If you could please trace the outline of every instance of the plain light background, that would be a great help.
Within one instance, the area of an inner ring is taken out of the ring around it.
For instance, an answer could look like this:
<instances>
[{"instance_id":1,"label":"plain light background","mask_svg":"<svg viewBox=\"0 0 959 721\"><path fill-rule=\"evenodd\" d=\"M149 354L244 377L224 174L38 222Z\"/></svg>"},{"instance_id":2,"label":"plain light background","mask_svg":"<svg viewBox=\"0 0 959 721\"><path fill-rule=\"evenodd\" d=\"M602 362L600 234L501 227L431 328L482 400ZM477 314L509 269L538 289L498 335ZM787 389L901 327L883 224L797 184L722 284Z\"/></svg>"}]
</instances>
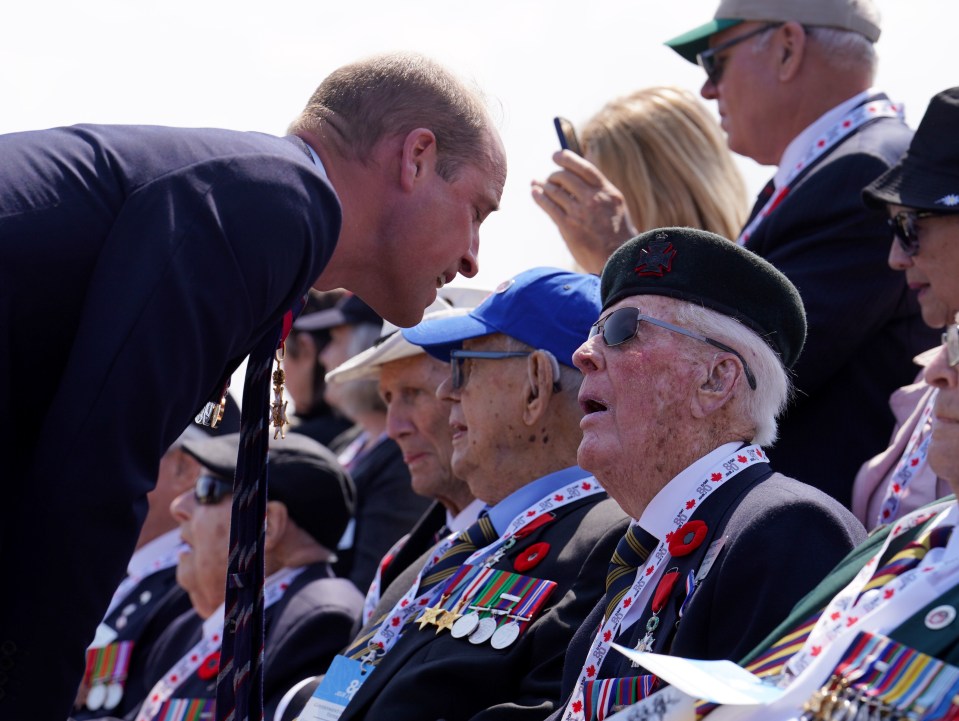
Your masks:
<instances>
[{"instance_id":1,"label":"plain light background","mask_svg":"<svg viewBox=\"0 0 959 721\"><path fill-rule=\"evenodd\" d=\"M554 226L529 197L529 180L546 177L553 167L550 157L558 146L552 126L553 115L566 115L579 126L608 100L648 85L673 84L698 92L703 72L662 45L663 41L711 19L718 0L598 0L576 3L565 0L489 0L480 3L451 0L366 1L274 0L268 3L249 0L111 0L10 2L0 8L0 133L87 122L222 127L282 134L323 77L338 66L373 53L406 49L428 54L479 85L488 96L508 153L509 171L501 208L482 226L479 276L457 284L491 288L511 275L538 264L568 267L572 262ZM908 123L915 128L933 94L959 83L956 56L959 4L950 0L877 0L884 20L877 85L906 106ZM773 171L740 158L750 194L756 193Z\"/></svg>"}]
</instances>

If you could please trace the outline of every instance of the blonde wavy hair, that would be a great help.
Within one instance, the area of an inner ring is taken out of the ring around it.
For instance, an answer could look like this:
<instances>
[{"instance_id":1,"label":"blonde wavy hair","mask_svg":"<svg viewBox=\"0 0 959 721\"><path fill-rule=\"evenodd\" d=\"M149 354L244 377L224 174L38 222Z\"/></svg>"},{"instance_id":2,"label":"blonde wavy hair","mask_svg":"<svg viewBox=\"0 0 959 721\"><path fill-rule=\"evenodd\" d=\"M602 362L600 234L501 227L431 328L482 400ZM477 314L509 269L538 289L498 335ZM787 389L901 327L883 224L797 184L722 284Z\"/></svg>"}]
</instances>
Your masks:
<instances>
[{"instance_id":1,"label":"blonde wavy hair","mask_svg":"<svg viewBox=\"0 0 959 721\"><path fill-rule=\"evenodd\" d=\"M726 146L725 138L719 126L703 105L688 91L674 87L651 87L609 102L582 129L584 152L623 194L631 219L639 232L658 227L683 226L699 228L730 238L737 237L746 219L748 206L745 184Z\"/></svg>"}]
</instances>

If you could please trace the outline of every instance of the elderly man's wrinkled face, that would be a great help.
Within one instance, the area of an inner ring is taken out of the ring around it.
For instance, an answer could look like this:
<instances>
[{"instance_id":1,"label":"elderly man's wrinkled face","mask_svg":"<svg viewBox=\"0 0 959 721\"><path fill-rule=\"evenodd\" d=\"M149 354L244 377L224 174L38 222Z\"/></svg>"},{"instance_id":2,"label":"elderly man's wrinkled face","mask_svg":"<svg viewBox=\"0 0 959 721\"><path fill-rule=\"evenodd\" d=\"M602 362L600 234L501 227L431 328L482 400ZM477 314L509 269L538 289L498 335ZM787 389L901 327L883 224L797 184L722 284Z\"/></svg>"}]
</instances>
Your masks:
<instances>
[{"instance_id":1,"label":"elderly man's wrinkled face","mask_svg":"<svg viewBox=\"0 0 959 721\"><path fill-rule=\"evenodd\" d=\"M399 446L411 474L413 490L420 495L432 498L446 497L453 482L451 464L452 436L449 424L450 402L438 399L436 389L450 375L449 365L424 354L385 363L380 370L379 386L380 394L387 406L387 433Z\"/></svg>"},{"instance_id":2,"label":"elderly man's wrinkled face","mask_svg":"<svg viewBox=\"0 0 959 721\"><path fill-rule=\"evenodd\" d=\"M928 462L938 476L947 480L953 492L959 494L959 367L950 366L946 348L942 347L925 371L926 382L939 389L934 407L932 436L928 450Z\"/></svg>"},{"instance_id":3,"label":"elderly man's wrinkled face","mask_svg":"<svg viewBox=\"0 0 959 721\"><path fill-rule=\"evenodd\" d=\"M517 453L524 443L533 442L523 421L524 398L523 390L528 381L528 359L523 356L495 359L462 359L461 364L462 381L460 388L454 389L450 378L445 379L436 393L440 398L452 401L449 420L453 444L452 465L454 474L467 482L474 496L491 504L498 502L515 489L509 470L517 461ZM498 351L508 350L509 339L500 333L464 341L463 350Z\"/></svg>"},{"instance_id":4,"label":"elderly man's wrinkled face","mask_svg":"<svg viewBox=\"0 0 959 721\"><path fill-rule=\"evenodd\" d=\"M893 239L890 247L889 264L894 269L904 271L908 287L917 293L924 322L931 327L944 327L959 310L959 214L917 218L914 228L918 242L918 252L910 257L903 249L899 241ZM889 205L890 217L912 209L896 205Z\"/></svg>"},{"instance_id":5,"label":"elderly man's wrinkled face","mask_svg":"<svg viewBox=\"0 0 959 721\"><path fill-rule=\"evenodd\" d=\"M606 346L600 334L589 339L574 354L573 361L585 376L578 396L585 415L581 422L583 438L578 450L578 464L597 477L612 497L634 518L638 518L648 502L672 475L666 466L672 449L680 449L687 442L692 399L702 380L702 365L695 360L711 347L665 329L643 323L635 338L613 347ZM625 306L638 307L642 313L667 322L674 322L678 301L658 296L643 295L627 298L606 310L603 315Z\"/></svg>"},{"instance_id":6,"label":"elderly man's wrinkled face","mask_svg":"<svg viewBox=\"0 0 959 721\"><path fill-rule=\"evenodd\" d=\"M179 524L182 540L190 547L180 555L176 573L178 584L186 590L197 613L204 618L209 617L218 606L224 602L232 505L232 493L218 494L219 498L216 502L199 503L195 495L195 491L191 489L177 497L171 505L170 510Z\"/></svg>"}]
</instances>

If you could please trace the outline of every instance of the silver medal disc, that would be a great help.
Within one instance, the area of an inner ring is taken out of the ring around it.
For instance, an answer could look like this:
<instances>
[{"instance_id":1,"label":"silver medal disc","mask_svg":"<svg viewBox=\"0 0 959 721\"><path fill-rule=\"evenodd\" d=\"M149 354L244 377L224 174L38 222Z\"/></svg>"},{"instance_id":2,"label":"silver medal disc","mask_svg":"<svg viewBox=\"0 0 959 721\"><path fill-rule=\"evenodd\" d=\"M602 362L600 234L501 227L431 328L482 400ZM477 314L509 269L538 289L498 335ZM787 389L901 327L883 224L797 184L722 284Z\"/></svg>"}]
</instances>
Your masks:
<instances>
[{"instance_id":1,"label":"silver medal disc","mask_svg":"<svg viewBox=\"0 0 959 721\"><path fill-rule=\"evenodd\" d=\"M480 623L479 615L475 611L459 618L453 625L451 629L451 635L455 638L461 638L467 636L473 632Z\"/></svg>"},{"instance_id":2,"label":"silver medal disc","mask_svg":"<svg viewBox=\"0 0 959 721\"><path fill-rule=\"evenodd\" d=\"M477 645L482 644L489 640L494 633L496 629L497 624L495 619L491 617L481 619L477 627L469 637L470 642Z\"/></svg>"},{"instance_id":3,"label":"silver medal disc","mask_svg":"<svg viewBox=\"0 0 959 721\"><path fill-rule=\"evenodd\" d=\"M107 710L111 710L117 707L122 699L123 695L123 686L119 683L112 683L107 688L106 697L103 708Z\"/></svg>"},{"instance_id":4,"label":"silver medal disc","mask_svg":"<svg viewBox=\"0 0 959 721\"><path fill-rule=\"evenodd\" d=\"M494 649L503 649L511 645L517 638L520 632L520 627L517 622L512 621L496 629L491 639L491 644Z\"/></svg>"},{"instance_id":5,"label":"silver medal disc","mask_svg":"<svg viewBox=\"0 0 959 721\"><path fill-rule=\"evenodd\" d=\"M107 693L106 685L98 684L91 687L86 698L86 707L93 711L99 710L103 705L106 699Z\"/></svg>"}]
</instances>

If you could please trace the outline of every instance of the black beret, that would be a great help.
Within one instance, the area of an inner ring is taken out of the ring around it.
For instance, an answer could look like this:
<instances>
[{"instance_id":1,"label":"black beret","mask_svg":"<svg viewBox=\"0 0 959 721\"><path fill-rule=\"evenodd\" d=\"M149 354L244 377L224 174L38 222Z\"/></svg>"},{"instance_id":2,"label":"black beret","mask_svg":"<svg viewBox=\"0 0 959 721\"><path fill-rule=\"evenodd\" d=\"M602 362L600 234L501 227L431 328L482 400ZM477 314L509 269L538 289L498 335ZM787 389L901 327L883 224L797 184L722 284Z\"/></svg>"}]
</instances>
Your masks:
<instances>
[{"instance_id":1,"label":"black beret","mask_svg":"<svg viewBox=\"0 0 959 721\"><path fill-rule=\"evenodd\" d=\"M604 310L627 297L646 294L670 297L698 304L736 319L754 331L779 354L785 367L791 368L801 352L806 336L805 311L798 291L785 275L754 253L719 235L696 229L675 227L650 230L628 241L615 251L606 264L601 277L601 295Z\"/></svg>"},{"instance_id":2,"label":"black beret","mask_svg":"<svg viewBox=\"0 0 959 721\"><path fill-rule=\"evenodd\" d=\"M308 436L290 432L285 439L270 439L268 466L268 499L282 502L286 505L289 515L298 525L328 549L335 550L355 510L355 488L349 475L328 449ZM229 479L235 476L240 434L236 433L212 438L194 438L184 442L183 449L216 475Z\"/></svg>"}]
</instances>

